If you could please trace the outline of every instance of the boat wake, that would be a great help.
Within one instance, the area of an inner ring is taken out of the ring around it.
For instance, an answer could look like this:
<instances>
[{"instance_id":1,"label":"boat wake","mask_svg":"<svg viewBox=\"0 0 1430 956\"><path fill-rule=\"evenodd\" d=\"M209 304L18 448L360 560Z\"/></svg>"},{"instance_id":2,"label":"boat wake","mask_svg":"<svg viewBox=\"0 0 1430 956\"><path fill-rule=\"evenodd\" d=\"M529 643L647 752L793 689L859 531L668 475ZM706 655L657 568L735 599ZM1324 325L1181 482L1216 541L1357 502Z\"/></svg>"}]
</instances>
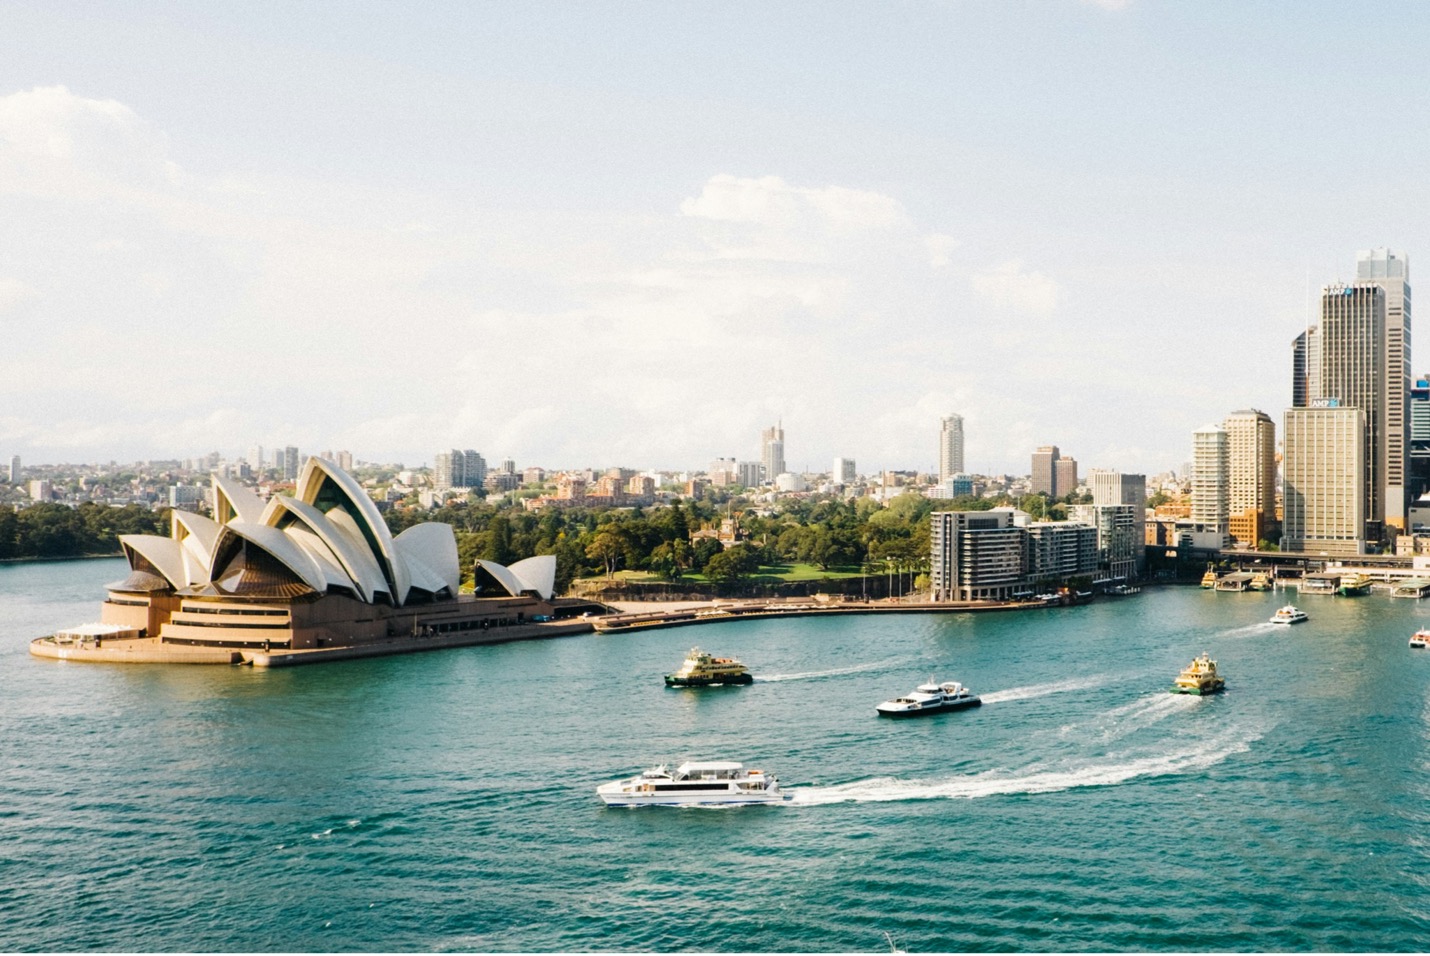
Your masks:
<instances>
[{"instance_id":1,"label":"boat wake","mask_svg":"<svg viewBox=\"0 0 1430 956\"><path fill-rule=\"evenodd\" d=\"M988 704L1030 699L1057 693L1088 689L1103 685L1106 679L1102 676L1086 677L1045 684L1017 687L981 695L983 703Z\"/></svg>"},{"instance_id":2,"label":"boat wake","mask_svg":"<svg viewBox=\"0 0 1430 956\"><path fill-rule=\"evenodd\" d=\"M804 672L787 674L755 675L753 680L757 683L817 679L884 669L892 665L895 661L883 661L813 672Z\"/></svg>"},{"instance_id":3,"label":"boat wake","mask_svg":"<svg viewBox=\"0 0 1430 956\"><path fill-rule=\"evenodd\" d=\"M1275 632L1283 629L1285 625L1279 625L1266 621L1231 629L1222 632L1217 636L1230 638L1254 636Z\"/></svg>"},{"instance_id":4,"label":"boat wake","mask_svg":"<svg viewBox=\"0 0 1430 956\"><path fill-rule=\"evenodd\" d=\"M1184 775L1202 771L1238 753L1247 751L1260 733L1208 740L1179 751L1155 754L1129 759L1120 755L1109 755L1080 764L1052 768L1036 765L1018 770L996 769L973 774L934 780L902 780L890 777L876 778L832 786L794 789L794 804L805 805L945 799L972 799L1002 795L1050 793L1085 787L1107 787L1142 778Z\"/></svg>"},{"instance_id":5,"label":"boat wake","mask_svg":"<svg viewBox=\"0 0 1430 956\"><path fill-rule=\"evenodd\" d=\"M1195 696L1165 693L1155 693L1134 700L1128 703L1108 710L1092 719L1090 729L1087 722L1064 725L1058 729L1061 736L1096 737L1104 741L1116 739L1143 729L1172 715L1186 711L1199 705L1201 699Z\"/></svg>"}]
</instances>

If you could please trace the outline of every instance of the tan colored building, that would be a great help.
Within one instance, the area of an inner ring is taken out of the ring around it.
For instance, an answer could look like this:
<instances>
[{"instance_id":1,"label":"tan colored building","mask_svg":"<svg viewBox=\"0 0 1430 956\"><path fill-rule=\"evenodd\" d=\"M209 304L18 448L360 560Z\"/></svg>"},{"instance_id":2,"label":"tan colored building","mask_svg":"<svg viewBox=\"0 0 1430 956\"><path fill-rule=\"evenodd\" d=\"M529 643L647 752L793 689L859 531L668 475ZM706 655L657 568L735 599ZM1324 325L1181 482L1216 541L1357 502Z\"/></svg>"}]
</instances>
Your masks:
<instances>
[{"instance_id":1,"label":"tan colored building","mask_svg":"<svg viewBox=\"0 0 1430 956\"><path fill-rule=\"evenodd\" d=\"M1276 430L1273 420L1265 413L1254 408L1232 412L1223 422L1228 444L1228 529L1233 538L1242 543L1255 545L1267 534L1276 518Z\"/></svg>"},{"instance_id":2,"label":"tan colored building","mask_svg":"<svg viewBox=\"0 0 1430 956\"><path fill-rule=\"evenodd\" d=\"M1285 414L1284 440L1285 444L1282 550L1339 555L1358 555L1366 552L1366 470L1365 413L1361 408L1330 406L1288 409Z\"/></svg>"}]
</instances>

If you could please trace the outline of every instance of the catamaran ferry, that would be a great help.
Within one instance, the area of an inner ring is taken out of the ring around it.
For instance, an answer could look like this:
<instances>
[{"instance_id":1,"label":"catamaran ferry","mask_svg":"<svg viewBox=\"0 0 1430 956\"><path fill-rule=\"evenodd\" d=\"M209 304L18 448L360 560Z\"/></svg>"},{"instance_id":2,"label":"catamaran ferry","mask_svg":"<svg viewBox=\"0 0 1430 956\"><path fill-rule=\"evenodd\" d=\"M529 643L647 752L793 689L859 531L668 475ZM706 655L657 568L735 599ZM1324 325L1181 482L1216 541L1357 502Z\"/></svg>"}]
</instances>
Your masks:
<instances>
[{"instance_id":1,"label":"catamaran ferry","mask_svg":"<svg viewBox=\"0 0 1430 956\"><path fill-rule=\"evenodd\" d=\"M879 704L875 709L880 716L905 717L981 705L981 699L958 682L935 683L931 680L904 696L892 699Z\"/></svg>"},{"instance_id":2,"label":"catamaran ferry","mask_svg":"<svg viewBox=\"0 0 1430 956\"><path fill-rule=\"evenodd\" d=\"M781 792L776 776L757 769L746 770L742 763L729 761L684 762L672 774L663 764L628 779L616 781L599 786L596 792L606 804L614 806L759 804L793 801L793 795Z\"/></svg>"}]
</instances>

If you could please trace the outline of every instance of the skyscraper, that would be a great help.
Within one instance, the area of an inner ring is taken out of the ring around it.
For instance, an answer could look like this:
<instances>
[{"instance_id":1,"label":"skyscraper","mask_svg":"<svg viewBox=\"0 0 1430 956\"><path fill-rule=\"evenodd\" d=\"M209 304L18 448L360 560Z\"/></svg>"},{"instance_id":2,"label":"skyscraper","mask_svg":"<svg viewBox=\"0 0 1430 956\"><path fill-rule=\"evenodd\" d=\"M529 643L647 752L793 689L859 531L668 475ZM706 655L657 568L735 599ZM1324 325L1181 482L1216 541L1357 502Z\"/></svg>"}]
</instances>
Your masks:
<instances>
[{"instance_id":1,"label":"skyscraper","mask_svg":"<svg viewBox=\"0 0 1430 956\"><path fill-rule=\"evenodd\" d=\"M1338 406L1326 399L1318 407L1287 409L1284 430L1284 477L1282 550L1320 552L1330 555L1355 555L1364 553L1366 524L1365 411L1359 408Z\"/></svg>"},{"instance_id":2,"label":"skyscraper","mask_svg":"<svg viewBox=\"0 0 1430 956\"><path fill-rule=\"evenodd\" d=\"M1059 458L1058 446L1040 446L1032 455L1031 478L1031 492L1035 494L1044 493L1052 497L1057 497L1057 480L1055 465Z\"/></svg>"},{"instance_id":3,"label":"skyscraper","mask_svg":"<svg viewBox=\"0 0 1430 956\"><path fill-rule=\"evenodd\" d=\"M1193 433L1193 449L1191 520L1207 530L1224 534L1227 532L1229 504L1229 457L1227 432L1220 425L1209 424Z\"/></svg>"},{"instance_id":4,"label":"skyscraper","mask_svg":"<svg viewBox=\"0 0 1430 956\"><path fill-rule=\"evenodd\" d=\"M1274 421L1266 414L1254 408L1232 412L1223 422L1228 441L1229 481L1228 530L1238 541L1255 545L1268 534L1270 526L1275 521L1276 446Z\"/></svg>"},{"instance_id":5,"label":"skyscraper","mask_svg":"<svg viewBox=\"0 0 1430 956\"><path fill-rule=\"evenodd\" d=\"M1374 283L1385 292L1384 388L1382 441L1384 521L1403 530L1406 524L1409 423L1408 393L1410 385L1411 317L1411 297L1407 258L1383 247L1359 252L1357 258L1357 284Z\"/></svg>"},{"instance_id":6,"label":"skyscraper","mask_svg":"<svg viewBox=\"0 0 1430 956\"><path fill-rule=\"evenodd\" d=\"M1059 497L1063 497L1074 492L1079 485L1078 466L1077 459L1070 457L1060 457L1054 463L1054 494Z\"/></svg>"},{"instance_id":7,"label":"skyscraper","mask_svg":"<svg viewBox=\"0 0 1430 956\"><path fill-rule=\"evenodd\" d=\"M275 462L275 467L282 467L282 477L286 480L297 480L300 465L299 450L294 446L285 446L282 451L280 459Z\"/></svg>"},{"instance_id":8,"label":"skyscraper","mask_svg":"<svg viewBox=\"0 0 1430 956\"><path fill-rule=\"evenodd\" d=\"M19 484L22 472L21 463L21 459L19 455L16 455L11 458L9 468L9 482L12 484Z\"/></svg>"},{"instance_id":9,"label":"skyscraper","mask_svg":"<svg viewBox=\"0 0 1430 956\"><path fill-rule=\"evenodd\" d=\"M1408 459L1408 499L1411 503L1430 490L1430 374L1417 377L1410 390L1408 407L1409 426Z\"/></svg>"},{"instance_id":10,"label":"skyscraper","mask_svg":"<svg viewBox=\"0 0 1430 956\"><path fill-rule=\"evenodd\" d=\"M1308 407L1312 399L1321 397L1320 386L1320 341L1317 327L1313 326L1297 335L1293 342L1292 398L1291 407Z\"/></svg>"},{"instance_id":11,"label":"skyscraper","mask_svg":"<svg viewBox=\"0 0 1430 956\"><path fill-rule=\"evenodd\" d=\"M761 460L764 470L764 480L771 482L781 474L786 473L784 442L784 434L781 421L775 426L762 430L762 449Z\"/></svg>"},{"instance_id":12,"label":"skyscraper","mask_svg":"<svg viewBox=\"0 0 1430 956\"><path fill-rule=\"evenodd\" d=\"M1323 288L1321 299L1321 365L1320 396L1313 397L1311 404L1316 405L1318 399L1334 402L1339 408L1351 407L1363 410L1365 451L1363 456L1366 530L1363 536L1368 540L1379 541L1385 518L1384 504L1387 467L1385 362L1386 294L1375 282L1359 282L1349 285L1340 283Z\"/></svg>"},{"instance_id":13,"label":"skyscraper","mask_svg":"<svg viewBox=\"0 0 1430 956\"><path fill-rule=\"evenodd\" d=\"M957 414L951 414L941 419L941 426L939 448L939 480L944 481L964 472L964 444L963 417Z\"/></svg>"},{"instance_id":14,"label":"skyscraper","mask_svg":"<svg viewBox=\"0 0 1430 956\"><path fill-rule=\"evenodd\" d=\"M831 474L831 480L838 484L851 484L856 478L856 463L852 458L834 458Z\"/></svg>"}]
</instances>

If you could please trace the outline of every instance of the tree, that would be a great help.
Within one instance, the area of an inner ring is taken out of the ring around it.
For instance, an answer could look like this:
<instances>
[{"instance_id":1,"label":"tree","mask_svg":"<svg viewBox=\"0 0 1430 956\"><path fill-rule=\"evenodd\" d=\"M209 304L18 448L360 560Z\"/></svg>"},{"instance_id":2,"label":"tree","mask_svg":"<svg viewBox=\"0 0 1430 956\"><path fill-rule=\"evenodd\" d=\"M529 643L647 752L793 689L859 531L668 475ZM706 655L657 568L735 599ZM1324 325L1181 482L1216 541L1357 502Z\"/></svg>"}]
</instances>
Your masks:
<instances>
[{"instance_id":1,"label":"tree","mask_svg":"<svg viewBox=\"0 0 1430 956\"><path fill-rule=\"evenodd\" d=\"M598 532L586 550L587 557L600 560L604 565L608 581L612 577L619 559L625 550L625 544L620 535L613 530L603 530Z\"/></svg>"}]
</instances>

